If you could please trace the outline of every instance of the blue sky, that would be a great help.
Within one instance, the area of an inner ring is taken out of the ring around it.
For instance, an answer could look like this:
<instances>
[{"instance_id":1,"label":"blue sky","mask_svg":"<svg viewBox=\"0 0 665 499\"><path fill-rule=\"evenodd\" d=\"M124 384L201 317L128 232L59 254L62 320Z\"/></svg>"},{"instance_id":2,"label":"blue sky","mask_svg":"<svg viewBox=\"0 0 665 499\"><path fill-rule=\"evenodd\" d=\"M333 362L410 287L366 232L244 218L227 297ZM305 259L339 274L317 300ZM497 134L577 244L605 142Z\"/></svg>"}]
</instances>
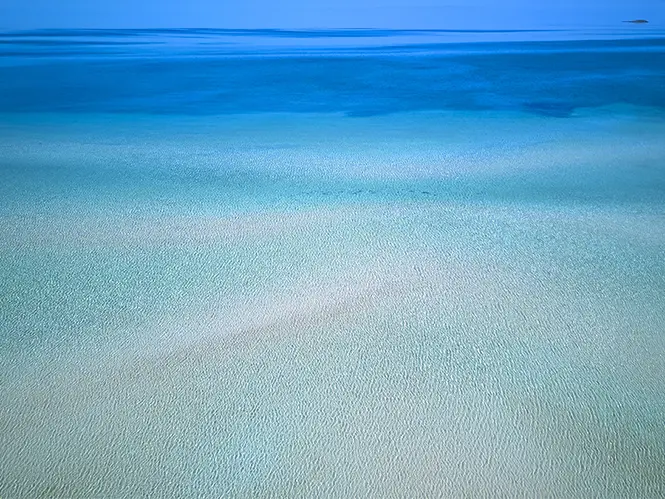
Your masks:
<instances>
[{"instance_id":1,"label":"blue sky","mask_svg":"<svg viewBox=\"0 0 665 499\"><path fill-rule=\"evenodd\" d=\"M528 0L414 0L414 4L404 0L179 0L0 0L0 29L55 28L209 27L228 28L326 28L349 27L404 28L442 28L446 29L479 28L523 28L576 25L612 25L626 19L645 18L656 24L665 24L665 0L562 0L548 1Z\"/></svg>"}]
</instances>

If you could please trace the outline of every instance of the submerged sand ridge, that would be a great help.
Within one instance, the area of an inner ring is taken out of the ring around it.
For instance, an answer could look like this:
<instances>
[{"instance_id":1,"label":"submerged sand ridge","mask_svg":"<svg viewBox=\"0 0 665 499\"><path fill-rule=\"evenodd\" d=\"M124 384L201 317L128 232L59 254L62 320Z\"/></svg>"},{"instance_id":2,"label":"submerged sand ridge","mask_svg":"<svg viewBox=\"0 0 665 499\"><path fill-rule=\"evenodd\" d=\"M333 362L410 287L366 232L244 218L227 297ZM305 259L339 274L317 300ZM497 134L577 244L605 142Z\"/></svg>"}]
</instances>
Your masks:
<instances>
[{"instance_id":1,"label":"submerged sand ridge","mask_svg":"<svg viewBox=\"0 0 665 499\"><path fill-rule=\"evenodd\" d=\"M662 290L662 233L627 244L616 230L652 226L649 217L624 215L631 222L619 225L609 215L527 209L408 204L247 217L248 227L260 223L275 230L250 230L243 239L226 238L219 222L199 221L210 233L207 239L182 240L169 224L152 224L160 246L172 233L179 251L168 266L179 278L161 282L162 288L192 278L192 287L175 296L148 290L149 281L134 281L134 291L170 300L172 312L99 336L80 337L74 343L19 364L2 390L3 449L13 458L2 461L4 486L28 496L45 492L63 496L128 493L256 495L276 493L306 495L357 493L451 494L486 491L583 494L604 486L601 478L610 472L623 492L658 493L658 471L662 466L658 428L661 412L662 339L657 332L665 314L661 301L647 290ZM138 257L150 240L143 240L132 257L133 234L122 230L111 239L128 238L115 252L97 254L97 266L125 252L129 270L149 264ZM242 299L231 286L233 272L253 275L232 262L246 261L257 276ZM621 455L636 455L643 474L634 478L635 458L621 460ZM191 276L195 269L218 269L219 274ZM236 217L232 233L244 222Z\"/></svg>"}]
</instances>

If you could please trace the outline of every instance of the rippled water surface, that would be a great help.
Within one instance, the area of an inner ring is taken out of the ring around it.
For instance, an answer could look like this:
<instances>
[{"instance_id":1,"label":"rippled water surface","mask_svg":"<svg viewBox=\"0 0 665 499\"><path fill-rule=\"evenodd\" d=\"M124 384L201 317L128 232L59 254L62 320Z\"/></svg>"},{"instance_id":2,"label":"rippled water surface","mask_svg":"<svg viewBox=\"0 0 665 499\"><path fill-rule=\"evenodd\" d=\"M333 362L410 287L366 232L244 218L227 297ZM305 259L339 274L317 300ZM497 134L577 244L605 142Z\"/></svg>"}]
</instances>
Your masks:
<instances>
[{"instance_id":1,"label":"rippled water surface","mask_svg":"<svg viewBox=\"0 0 665 499\"><path fill-rule=\"evenodd\" d=\"M665 34L656 28L626 26L622 30L476 31L309 31L155 30L0 32L0 497L661 497L665 492Z\"/></svg>"}]
</instances>

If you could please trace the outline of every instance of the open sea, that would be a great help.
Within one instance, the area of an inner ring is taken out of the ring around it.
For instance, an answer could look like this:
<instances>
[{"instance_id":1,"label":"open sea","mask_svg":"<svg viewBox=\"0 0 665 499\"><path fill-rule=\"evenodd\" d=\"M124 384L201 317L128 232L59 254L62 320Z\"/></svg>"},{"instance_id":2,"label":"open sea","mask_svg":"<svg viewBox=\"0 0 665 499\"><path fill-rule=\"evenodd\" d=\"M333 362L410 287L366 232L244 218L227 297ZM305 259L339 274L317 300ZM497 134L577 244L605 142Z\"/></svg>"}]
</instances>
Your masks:
<instances>
[{"instance_id":1,"label":"open sea","mask_svg":"<svg viewBox=\"0 0 665 499\"><path fill-rule=\"evenodd\" d=\"M621 25L602 29L473 31L429 30L93 30L0 32L0 498L276 497L462 497L653 498L665 496L665 30L652 26Z\"/></svg>"}]
</instances>

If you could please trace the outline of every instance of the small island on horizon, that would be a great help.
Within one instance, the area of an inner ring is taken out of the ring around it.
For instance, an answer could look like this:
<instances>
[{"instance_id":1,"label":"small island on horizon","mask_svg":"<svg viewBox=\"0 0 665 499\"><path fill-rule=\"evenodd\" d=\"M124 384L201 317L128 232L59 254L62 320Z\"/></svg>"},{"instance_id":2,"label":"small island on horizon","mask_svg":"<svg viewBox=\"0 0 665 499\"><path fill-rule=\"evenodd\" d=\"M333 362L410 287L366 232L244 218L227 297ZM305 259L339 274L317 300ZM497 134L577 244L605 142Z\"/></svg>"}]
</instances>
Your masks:
<instances>
[{"instance_id":1,"label":"small island on horizon","mask_svg":"<svg viewBox=\"0 0 665 499\"><path fill-rule=\"evenodd\" d=\"M641 24L645 24L649 22L648 20L642 19L638 19L634 20L622 21L625 23Z\"/></svg>"}]
</instances>

